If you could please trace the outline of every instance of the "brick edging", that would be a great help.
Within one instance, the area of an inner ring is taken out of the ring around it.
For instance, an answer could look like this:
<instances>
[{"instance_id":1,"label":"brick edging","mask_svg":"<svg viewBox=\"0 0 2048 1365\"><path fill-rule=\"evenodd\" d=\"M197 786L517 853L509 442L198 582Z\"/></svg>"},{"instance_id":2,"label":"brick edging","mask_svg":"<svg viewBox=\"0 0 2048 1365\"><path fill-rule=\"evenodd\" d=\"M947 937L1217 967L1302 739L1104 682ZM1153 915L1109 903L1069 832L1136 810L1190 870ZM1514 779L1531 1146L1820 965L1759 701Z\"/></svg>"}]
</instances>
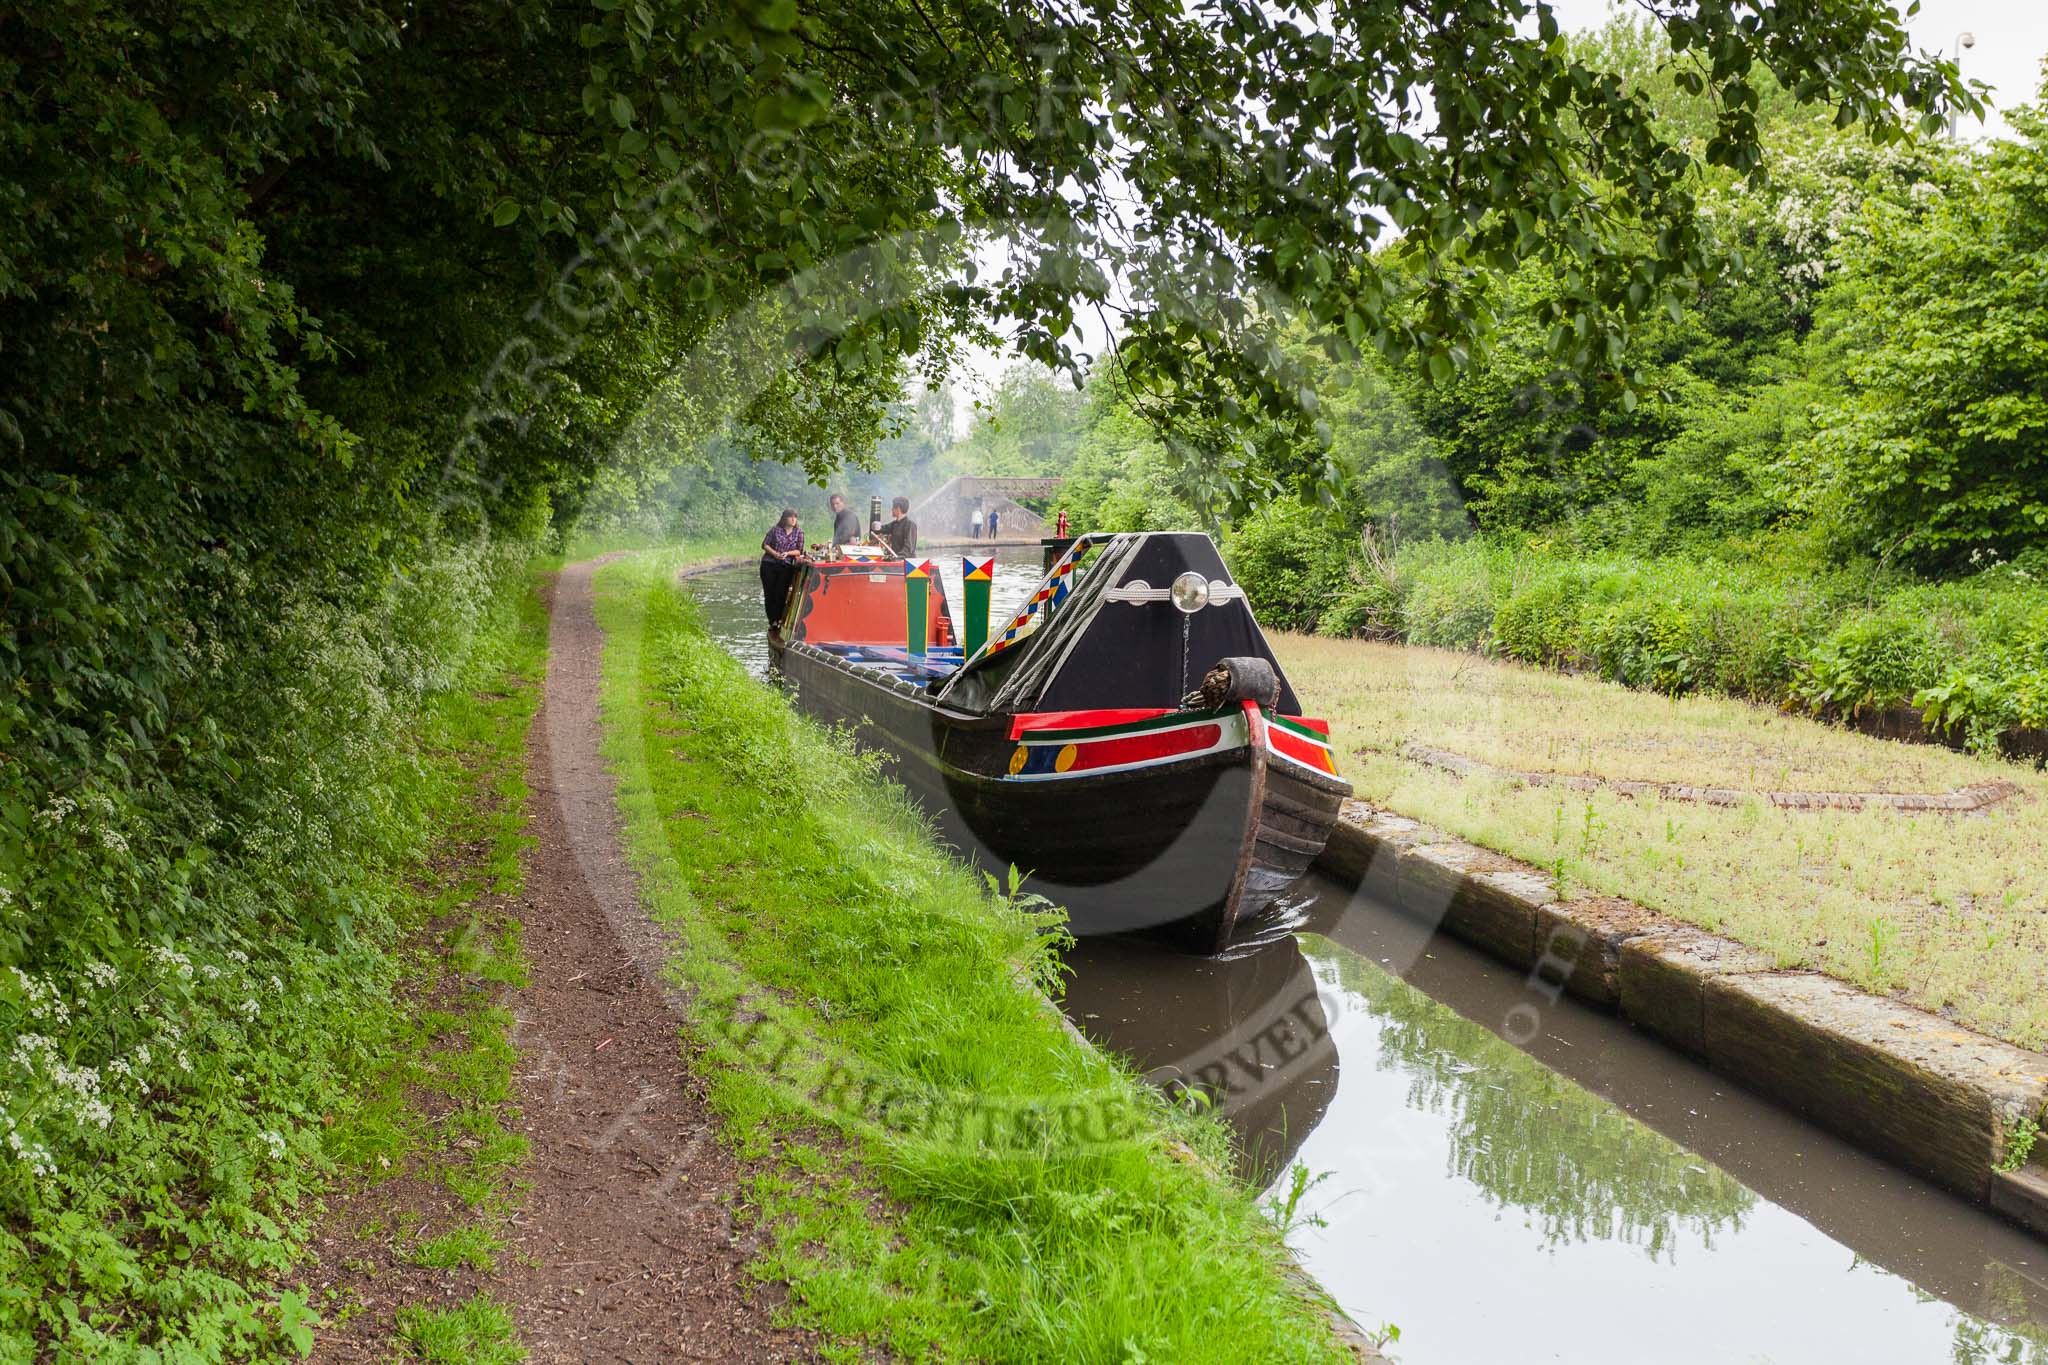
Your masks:
<instances>
[{"instance_id":1,"label":"brick edging","mask_svg":"<svg viewBox=\"0 0 2048 1365\"><path fill-rule=\"evenodd\" d=\"M1608 791L1631 799L1646 797L1737 808L1756 800L1786 810L1890 810L1902 812L1974 813L2024 793L2019 784L2004 780L1977 782L1940 793L1762 790L1702 786L1684 783L1604 778L1585 775L1502 768L1452 751L1406 744L1398 752L1402 758L1465 778L1476 774L1536 786L1557 786L1585 792Z\"/></svg>"},{"instance_id":2,"label":"brick edging","mask_svg":"<svg viewBox=\"0 0 2048 1365\"><path fill-rule=\"evenodd\" d=\"M2048 1169L2038 1162L2015 1173L1998 1169L2013 1125L2048 1108L2048 1058L1815 972L1780 970L1767 954L1618 897L1559 897L1549 874L1365 802L1350 800L1317 866L1531 975L1532 981L1622 1016L1635 1026L1852 1142L2048 1237Z\"/></svg>"}]
</instances>

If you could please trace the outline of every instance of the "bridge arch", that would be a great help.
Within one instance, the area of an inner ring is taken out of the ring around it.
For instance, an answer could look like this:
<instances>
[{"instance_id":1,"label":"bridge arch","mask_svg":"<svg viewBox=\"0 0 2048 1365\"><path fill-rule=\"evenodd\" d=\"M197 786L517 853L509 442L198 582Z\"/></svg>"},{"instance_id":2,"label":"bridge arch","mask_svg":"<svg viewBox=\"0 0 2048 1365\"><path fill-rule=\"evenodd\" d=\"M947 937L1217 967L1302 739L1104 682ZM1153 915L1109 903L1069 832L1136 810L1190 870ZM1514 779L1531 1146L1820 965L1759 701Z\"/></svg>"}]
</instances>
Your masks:
<instances>
[{"instance_id":1,"label":"bridge arch","mask_svg":"<svg viewBox=\"0 0 2048 1365\"><path fill-rule=\"evenodd\" d=\"M1059 477L1006 477L956 476L914 504L911 515L919 524L921 538L948 539L970 536L972 514L977 507L987 516L991 511L999 515L1001 540L1035 540L1051 533L1044 519L1016 500L1025 497L1043 498L1055 494L1065 481Z\"/></svg>"}]
</instances>

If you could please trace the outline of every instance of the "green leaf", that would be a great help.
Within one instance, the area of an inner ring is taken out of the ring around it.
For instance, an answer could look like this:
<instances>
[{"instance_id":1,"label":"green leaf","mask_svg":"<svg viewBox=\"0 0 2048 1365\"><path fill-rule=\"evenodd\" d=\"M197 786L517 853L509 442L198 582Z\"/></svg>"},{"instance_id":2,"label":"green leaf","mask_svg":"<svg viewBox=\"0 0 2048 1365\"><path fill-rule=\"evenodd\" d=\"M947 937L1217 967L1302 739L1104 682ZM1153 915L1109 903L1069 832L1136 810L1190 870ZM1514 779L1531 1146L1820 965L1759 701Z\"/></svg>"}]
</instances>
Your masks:
<instances>
[{"instance_id":1,"label":"green leaf","mask_svg":"<svg viewBox=\"0 0 2048 1365\"><path fill-rule=\"evenodd\" d=\"M324 1325L317 1313L312 1310L302 1292L296 1289L287 1291L281 1296L278 1309L279 1329L302 1358L311 1355L314 1344L313 1327Z\"/></svg>"},{"instance_id":2,"label":"green leaf","mask_svg":"<svg viewBox=\"0 0 2048 1365\"><path fill-rule=\"evenodd\" d=\"M520 217L522 210L517 201L507 198L499 201L494 207L491 215L494 226L501 227L509 226Z\"/></svg>"}]
</instances>

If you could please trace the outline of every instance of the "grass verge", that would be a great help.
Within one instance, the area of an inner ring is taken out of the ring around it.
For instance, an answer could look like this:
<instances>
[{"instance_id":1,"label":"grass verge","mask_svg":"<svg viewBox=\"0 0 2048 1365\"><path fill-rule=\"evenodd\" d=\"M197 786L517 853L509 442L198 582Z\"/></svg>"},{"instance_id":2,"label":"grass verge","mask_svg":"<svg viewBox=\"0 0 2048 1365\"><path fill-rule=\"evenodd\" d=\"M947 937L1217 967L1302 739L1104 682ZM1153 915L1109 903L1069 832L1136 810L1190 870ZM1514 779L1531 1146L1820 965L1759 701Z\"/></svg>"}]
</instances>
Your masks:
<instances>
[{"instance_id":1,"label":"grass verge","mask_svg":"<svg viewBox=\"0 0 2048 1365\"><path fill-rule=\"evenodd\" d=\"M522 924L508 911L522 890L528 788L525 751L546 667L547 615L531 581L493 639L485 672L441 700L428 715L421 745L443 780L438 793L441 839L411 888L416 928L398 954L403 966L391 1009L377 1013L372 1068L362 1081L361 1101L327 1131L325 1150L369 1189L354 1204L368 1216L348 1230L355 1271L374 1284L406 1266L489 1275L521 1185L518 1171L528 1154L511 1100L515 1046L507 997L527 983ZM398 1360L511 1361L525 1358L504 1309L480 1294L448 1311L402 1308L392 1322L390 1346ZM356 1311L352 1286L319 1305L329 1322L343 1323ZM388 1286L374 1296L387 1303L395 1294Z\"/></svg>"},{"instance_id":2,"label":"grass verge","mask_svg":"<svg viewBox=\"0 0 2048 1365\"><path fill-rule=\"evenodd\" d=\"M913 807L845 740L796 715L708 638L696 609L672 584L670 562L612 564L597 578L604 653L604 737L644 898L673 935L673 972L693 1002L685 1035L706 1075L724 1137L752 1167L745 1216L761 1238L754 1273L791 1285L790 1316L839 1340L848 1360L876 1347L907 1358L1196 1362L1347 1359L1324 1314L1284 1277L1280 1237L1249 1192L1218 1177L1228 1142L1219 1124L1174 1112L1119 1064L1071 1038L1029 983L1052 984L1057 969L1041 915L943 855Z\"/></svg>"},{"instance_id":3,"label":"grass verge","mask_svg":"<svg viewBox=\"0 0 2048 1365\"><path fill-rule=\"evenodd\" d=\"M1724 698L1667 696L1447 651L1276 634L1273 643L1308 712L1330 718L1344 769L1363 797L1558 874L1567 888L1624 896L1772 953L1784 967L1813 968L2027 1046L2048 1046L2048 776L2016 764L1881 740ZM1448 750L1501 769L1767 790L1938 792L1997 779L2018 784L2021 794L1973 815L1778 808L1759 798L1734 807L1529 785L1506 777L1456 776L1401 757L1407 743Z\"/></svg>"}]
</instances>

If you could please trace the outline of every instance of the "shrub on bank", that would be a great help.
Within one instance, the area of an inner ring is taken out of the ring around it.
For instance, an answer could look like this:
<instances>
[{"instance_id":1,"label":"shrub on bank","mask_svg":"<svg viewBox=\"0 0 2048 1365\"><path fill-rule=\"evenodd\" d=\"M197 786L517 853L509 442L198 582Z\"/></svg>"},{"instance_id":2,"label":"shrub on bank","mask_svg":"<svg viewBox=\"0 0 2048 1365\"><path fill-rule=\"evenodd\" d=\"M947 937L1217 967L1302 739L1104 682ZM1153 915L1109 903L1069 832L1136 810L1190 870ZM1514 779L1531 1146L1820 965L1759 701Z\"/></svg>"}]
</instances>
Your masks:
<instances>
[{"instance_id":1,"label":"shrub on bank","mask_svg":"<svg viewBox=\"0 0 2048 1365\"><path fill-rule=\"evenodd\" d=\"M225 558L209 591L215 619L245 623L233 644L195 632L169 643L190 667L163 688L165 744L134 764L66 757L58 740L37 764L0 765L0 1277L0 1359L207 1359L282 1351L305 1332L306 1305L279 1285L306 1230L298 1204L326 1159L321 1149L387 1019L400 877L458 780L451 760L413 751L410 735L435 698L493 663L488 645L506 641L528 545L478 542L434 557L353 606L243 574Z\"/></svg>"},{"instance_id":2,"label":"shrub on bank","mask_svg":"<svg viewBox=\"0 0 2048 1365\"><path fill-rule=\"evenodd\" d=\"M1317 622L1316 633L1337 638L1360 638L1390 641L1402 639L1406 633L1403 586L1396 575L1375 573L1359 567L1352 572L1351 579L1332 594Z\"/></svg>"},{"instance_id":3,"label":"shrub on bank","mask_svg":"<svg viewBox=\"0 0 2048 1365\"><path fill-rule=\"evenodd\" d=\"M1801 658L1794 693L1812 709L1853 715L1867 709L1884 709L1904 704L1936 680L1951 653L1925 613L1892 605L1853 613Z\"/></svg>"},{"instance_id":4,"label":"shrub on bank","mask_svg":"<svg viewBox=\"0 0 2048 1365\"><path fill-rule=\"evenodd\" d=\"M1387 574L1368 573L1335 549L1327 562L1346 566L1344 580L1316 573L1313 538L1277 531L1293 522L1273 517L1230 543L1233 569L1256 603L1280 593L1315 602L1316 628L1326 635L1367 637L1482 652L1673 694L1713 691L1839 717L1916 705L1930 724L1986 751L2014 732L2048 726L2048 556L1990 566L1966 579L1932 583L1888 578L1875 570L1782 566L1764 555L1744 562L1697 556L1644 557L1612 552L1583 555L1540 542L1515 544L1477 538L1403 545ZM1263 609L1268 624L1295 624Z\"/></svg>"},{"instance_id":5,"label":"shrub on bank","mask_svg":"<svg viewBox=\"0 0 2048 1365\"><path fill-rule=\"evenodd\" d=\"M2048 592L2027 590L2040 582L2037 572L2015 567L1989 575L2003 591L1974 621L1957 658L1945 660L1938 676L1917 690L1914 699L1929 723L1964 740L1973 750L1995 750L2002 737L2016 732L2048 730Z\"/></svg>"},{"instance_id":6,"label":"shrub on bank","mask_svg":"<svg viewBox=\"0 0 2048 1365\"><path fill-rule=\"evenodd\" d=\"M1284 630L1314 631L1348 581L1350 536L1331 526L1324 512L1293 499L1275 499L1233 527L1225 537L1223 549L1233 566L1233 577L1244 584L1252 609L1266 627Z\"/></svg>"},{"instance_id":7,"label":"shrub on bank","mask_svg":"<svg viewBox=\"0 0 2048 1365\"><path fill-rule=\"evenodd\" d=\"M1534 557L1519 570L1519 586L1501 603L1492 628L1500 654L1530 663L1594 672L1608 679L1675 694L1704 688L1753 697L1779 697L1792 675L1793 661L1826 620L1826 595L1765 571L1729 563L1678 558L1655 560L1607 556L1593 559Z\"/></svg>"},{"instance_id":8,"label":"shrub on bank","mask_svg":"<svg viewBox=\"0 0 2048 1365\"><path fill-rule=\"evenodd\" d=\"M1512 557L1491 543L1476 537L1454 541L1433 541L1402 549L1395 558L1403 588L1402 617L1408 641L1419 644L1490 652L1493 642L1493 622L1500 598L1505 594Z\"/></svg>"}]
</instances>

